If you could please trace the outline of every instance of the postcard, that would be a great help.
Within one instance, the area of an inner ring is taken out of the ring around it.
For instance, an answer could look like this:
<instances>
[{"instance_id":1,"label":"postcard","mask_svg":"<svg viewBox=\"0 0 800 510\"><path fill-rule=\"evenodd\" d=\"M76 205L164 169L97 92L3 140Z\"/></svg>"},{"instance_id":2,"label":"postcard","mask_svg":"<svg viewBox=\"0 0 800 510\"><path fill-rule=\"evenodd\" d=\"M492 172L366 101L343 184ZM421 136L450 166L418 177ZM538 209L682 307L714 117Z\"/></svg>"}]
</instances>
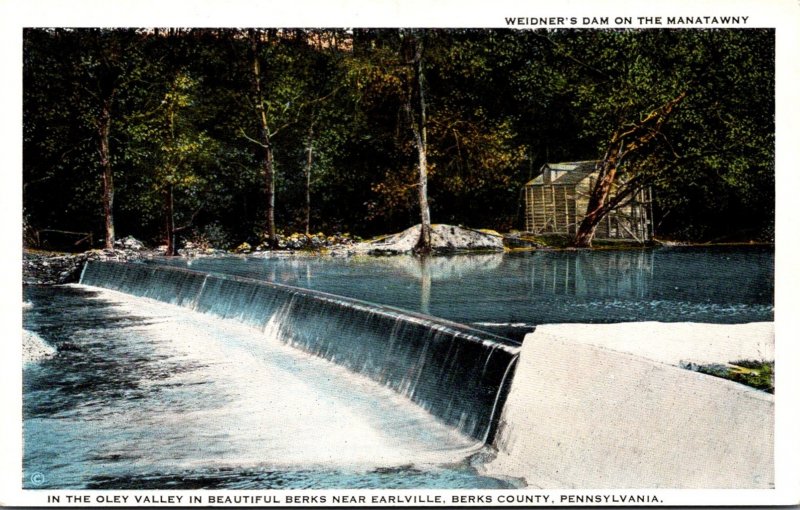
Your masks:
<instances>
[{"instance_id":1,"label":"postcard","mask_svg":"<svg viewBox=\"0 0 800 510\"><path fill-rule=\"evenodd\" d=\"M2 5L6 88L3 259L7 264L3 309L6 332L1 503L8 506L318 506L452 507L790 505L800 503L797 392L795 223L797 97L800 6L795 2L572 2L568 3L379 1L215 2L169 3L32 2Z\"/></svg>"}]
</instances>

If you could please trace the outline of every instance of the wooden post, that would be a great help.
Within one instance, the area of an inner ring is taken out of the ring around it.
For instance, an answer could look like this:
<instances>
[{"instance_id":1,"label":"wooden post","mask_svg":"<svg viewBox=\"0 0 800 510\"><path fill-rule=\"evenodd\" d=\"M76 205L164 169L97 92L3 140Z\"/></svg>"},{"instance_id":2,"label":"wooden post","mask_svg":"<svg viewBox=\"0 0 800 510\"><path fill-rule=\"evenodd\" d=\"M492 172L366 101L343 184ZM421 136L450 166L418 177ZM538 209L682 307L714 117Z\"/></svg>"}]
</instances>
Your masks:
<instances>
[{"instance_id":1,"label":"wooden post","mask_svg":"<svg viewBox=\"0 0 800 510\"><path fill-rule=\"evenodd\" d=\"M532 231L533 225L532 226L533 221L532 220L533 206L530 186L525 186L525 231L528 232Z\"/></svg>"},{"instance_id":2,"label":"wooden post","mask_svg":"<svg viewBox=\"0 0 800 510\"><path fill-rule=\"evenodd\" d=\"M542 213L542 218L543 222L541 226L539 227L540 229L539 233L546 231L547 217L547 209L545 195L545 187L544 183L541 187L541 193L542 199L541 203L542 205L541 209Z\"/></svg>"}]
</instances>

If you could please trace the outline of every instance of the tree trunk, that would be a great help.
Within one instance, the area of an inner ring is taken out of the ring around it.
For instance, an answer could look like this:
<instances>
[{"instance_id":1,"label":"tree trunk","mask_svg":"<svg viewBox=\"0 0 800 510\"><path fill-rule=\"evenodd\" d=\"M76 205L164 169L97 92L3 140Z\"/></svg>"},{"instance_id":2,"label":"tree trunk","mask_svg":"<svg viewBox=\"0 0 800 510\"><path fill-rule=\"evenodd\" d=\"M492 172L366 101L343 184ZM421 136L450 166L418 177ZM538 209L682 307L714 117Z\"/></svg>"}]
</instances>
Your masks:
<instances>
[{"instance_id":1,"label":"tree trunk","mask_svg":"<svg viewBox=\"0 0 800 510\"><path fill-rule=\"evenodd\" d=\"M634 178L630 183L621 185L617 192L617 199L609 200L620 166L628 155L639 152L661 135L661 129L675 107L686 97L687 93L683 91L678 96L652 111L642 120L620 127L613 135L598 168L597 180L591 192L586 213L577 230L574 240L575 247L590 248L600 221L620 203L619 198L631 194Z\"/></svg>"},{"instance_id":2,"label":"tree trunk","mask_svg":"<svg viewBox=\"0 0 800 510\"><path fill-rule=\"evenodd\" d=\"M277 248L278 244L275 223L275 185L273 159L273 153L270 145L265 148L265 163L264 168L266 196L266 223L268 238L268 243L271 248ZM269 140L269 134L265 131L264 139Z\"/></svg>"},{"instance_id":3,"label":"tree trunk","mask_svg":"<svg viewBox=\"0 0 800 510\"><path fill-rule=\"evenodd\" d=\"M590 196L587 208L587 213L581 222L575 236L574 246L584 248L590 248L600 222L608 212L604 207L607 201L617 173L617 161L616 157L607 155L599 165L599 172L595 186Z\"/></svg>"},{"instance_id":4,"label":"tree trunk","mask_svg":"<svg viewBox=\"0 0 800 510\"><path fill-rule=\"evenodd\" d=\"M418 154L419 177L418 192L421 220L420 238L415 248L415 253L426 254L431 252L431 222L427 191L427 149L426 126L426 106L424 93L423 54L423 44L422 39L417 39L414 57L414 71L416 86L419 112L418 116L413 115L413 106L409 104L409 112L411 116L411 123ZM412 102L413 94L409 94L409 103Z\"/></svg>"},{"instance_id":5,"label":"tree trunk","mask_svg":"<svg viewBox=\"0 0 800 510\"><path fill-rule=\"evenodd\" d=\"M272 248L277 248L277 239L274 216L275 202L275 185L273 159L273 152L271 146L270 133L266 109L265 110L261 82L261 67L258 55L259 47L259 37L256 31L251 28L250 36L252 59L254 101L260 129L260 144L263 150L264 174L266 197L266 226L268 238L268 245Z\"/></svg>"},{"instance_id":6,"label":"tree trunk","mask_svg":"<svg viewBox=\"0 0 800 510\"><path fill-rule=\"evenodd\" d=\"M415 252L423 254L431 252L431 223L430 212L427 197L427 156L424 144L419 150L419 165L420 169L419 182L419 198L421 217L421 226L420 237Z\"/></svg>"},{"instance_id":7,"label":"tree trunk","mask_svg":"<svg viewBox=\"0 0 800 510\"><path fill-rule=\"evenodd\" d=\"M175 230L174 211L174 200L173 185L169 184L165 191L165 200L166 206L165 217L167 245L166 256L173 256L177 255Z\"/></svg>"},{"instance_id":8,"label":"tree trunk","mask_svg":"<svg viewBox=\"0 0 800 510\"><path fill-rule=\"evenodd\" d=\"M305 234L310 235L310 222L311 200L311 194L310 190L311 184L311 174L313 159L314 122L313 117L309 125L307 141L307 159L305 167L305 209L304 213L305 229Z\"/></svg>"},{"instance_id":9,"label":"tree trunk","mask_svg":"<svg viewBox=\"0 0 800 510\"><path fill-rule=\"evenodd\" d=\"M114 195L113 173L111 164L109 139L110 135L111 111L112 97L109 97L103 102L98 122L99 148L98 146L100 165L102 170L103 196L102 200L103 204L105 239L105 249L114 249L115 234L113 213Z\"/></svg>"}]
</instances>

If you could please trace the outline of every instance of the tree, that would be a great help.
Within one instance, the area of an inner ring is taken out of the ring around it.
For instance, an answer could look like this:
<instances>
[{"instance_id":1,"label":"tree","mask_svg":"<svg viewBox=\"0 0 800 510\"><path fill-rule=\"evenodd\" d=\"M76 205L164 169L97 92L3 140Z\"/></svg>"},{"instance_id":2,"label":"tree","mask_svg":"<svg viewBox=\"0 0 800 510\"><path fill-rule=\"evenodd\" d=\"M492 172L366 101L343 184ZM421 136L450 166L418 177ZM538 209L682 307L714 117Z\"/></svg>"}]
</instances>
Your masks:
<instances>
[{"instance_id":1,"label":"tree","mask_svg":"<svg viewBox=\"0 0 800 510\"><path fill-rule=\"evenodd\" d=\"M109 242L121 231L152 240L169 239L173 253L180 233L222 232L229 239L275 243L278 226L308 231L316 228L370 235L430 222L430 210L442 222L503 229L513 228L522 186L545 161L601 160L599 185L578 244L591 244L593 222L629 198L639 186L653 186L659 234L691 239L726 239L746 231L768 239L774 215L774 32L769 30L588 30L356 29L351 31L331 29L160 29L136 30L28 29L24 30L23 163L25 214L33 227L91 231Z\"/></svg>"},{"instance_id":2,"label":"tree","mask_svg":"<svg viewBox=\"0 0 800 510\"><path fill-rule=\"evenodd\" d=\"M193 109L198 80L183 72L178 72L171 80L160 104L153 110L131 118L131 132L133 139L140 144L140 165L149 169L150 189L156 196L160 196L166 246L166 255L173 256L177 254L177 234L191 226L194 219L204 205L203 195L207 180L202 173L203 167L214 166L215 154L215 144L205 131L199 130L198 112ZM178 214L180 204L176 200L177 193L182 194L189 213ZM176 219L180 216L185 220L185 224L178 226Z\"/></svg>"},{"instance_id":3,"label":"tree","mask_svg":"<svg viewBox=\"0 0 800 510\"><path fill-rule=\"evenodd\" d=\"M73 53L76 49L69 34L62 30L25 29L23 53L23 194L24 206L35 229L43 226L73 229L91 221L93 204L76 204L71 200L73 189L79 185L73 169L93 167L92 131L81 122L71 83ZM83 193L91 194L93 190Z\"/></svg>"},{"instance_id":4,"label":"tree","mask_svg":"<svg viewBox=\"0 0 800 510\"><path fill-rule=\"evenodd\" d=\"M369 155L373 172L380 172L381 178L372 185L368 218L381 224L380 229L396 229L420 218L419 145L410 125L419 131L420 109L415 58L417 40L422 40L424 46L421 60L425 109L425 155L427 179L427 202L442 221L480 226L511 228L516 210L515 200L528 169L528 146L519 134L521 126L529 128L531 118L520 113L520 103L513 100L512 79L529 66L526 48L511 31L460 30L360 31L355 34L355 59L361 63L358 87L361 96L359 106L370 133L363 143L380 149ZM540 139L531 135L531 146ZM380 158L390 154L385 162Z\"/></svg>"},{"instance_id":5,"label":"tree","mask_svg":"<svg viewBox=\"0 0 800 510\"><path fill-rule=\"evenodd\" d=\"M305 200L304 223L304 228L306 236L310 234L311 213L311 180L313 160L314 136L314 120L313 115L308 125L307 142L307 157L306 164L304 168L305 186Z\"/></svg>"},{"instance_id":6,"label":"tree","mask_svg":"<svg viewBox=\"0 0 800 510\"><path fill-rule=\"evenodd\" d=\"M98 162L101 170L102 194L102 206L104 222L104 241L106 249L113 249L115 237L114 208L115 189L111 137L116 105L127 91L140 77L144 60L141 54L141 38L134 30L91 29L75 33L81 52L77 66L76 84L83 87L86 93L82 96L89 102L85 103L87 122L93 125L96 135Z\"/></svg>"},{"instance_id":7,"label":"tree","mask_svg":"<svg viewBox=\"0 0 800 510\"><path fill-rule=\"evenodd\" d=\"M268 112L262 87L262 67L260 57L262 33L251 28L248 32L250 43L250 48L252 65L253 101L259 124L259 139L250 139L258 144L263 151L263 171L265 183L266 201L266 220L267 238L269 246L273 248L277 247L277 240L275 224L275 182L273 149L271 141L273 134L270 130L270 124L268 116Z\"/></svg>"},{"instance_id":8,"label":"tree","mask_svg":"<svg viewBox=\"0 0 800 510\"><path fill-rule=\"evenodd\" d=\"M297 123L310 107L325 100L331 93L320 93L309 89L310 77L302 72L307 69L311 45L310 32L302 30L262 30L248 29L252 75L252 101L258 122L256 138L248 136L244 130L240 130L243 136L258 146L262 152L263 172L266 191L266 219L267 241L272 248L277 247L277 237L275 219L276 174L275 161L275 140L278 135ZM312 127L315 121L312 108L309 121ZM310 185L310 172L306 182ZM271 72L265 72L268 67ZM313 126L311 132L313 140Z\"/></svg>"},{"instance_id":9,"label":"tree","mask_svg":"<svg viewBox=\"0 0 800 510\"><path fill-rule=\"evenodd\" d=\"M122 110L131 88L137 84L146 61L142 55L142 36L135 30L86 29L82 30L55 29L51 30L27 29L26 34L27 46L26 83L26 104L33 108L35 95L42 111L26 110L25 122L31 128L37 125L46 132L55 133L61 138L50 140L60 145L61 161L49 168L72 166L73 171L82 166L98 168L102 208L104 243L106 248L113 249L115 235L114 206L115 191L114 176L115 148L113 144L118 117L125 114ZM57 126L69 125L70 135ZM48 55L37 55L35 51L46 51ZM41 149L43 140L36 142L30 138ZM56 176L51 174L42 179L49 180ZM81 181L73 176L73 183ZM47 61L46 68L39 66ZM43 91L49 97L41 97ZM86 152L92 144L93 150Z\"/></svg>"},{"instance_id":10,"label":"tree","mask_svg":"<svg viewBox=\"0 0 800 510\"><path fill-rule=\"evenodd\" d=\"M528 38L511 31L458 29L454 30L437 30L426 34L429 40L426 69L427 96L431 105L428 125L429 141L428 160L432 168L430 198L436 205L437 217L446 222L504 229L513 228L516 211L515 197L526 180L530 148L540 146L541 132L528 135L532 126L543 125L536 122L538 108L519 97L514 80L522 76L521 70L545 68L531 63L532 53L537 49L526 43ZM539 87L536 97L545 97L546 93ZM553 122L549 120L547 134L552 130ZM530 90L520 86L519 90Z\"/></svg>"},{"instance_id":11,"label":"tree","mask_svg":"<svg viewBox=\"0 0 800 510\"><path fill-rule=\"evenodd\" d=\"M347 56L348 36L343 30L312 29L302 30L292 31L292 70L295 85L300 97L293 106L296 122L288 126L289 130L283 138L286 152L297 154L301 180L297 180L289 168L285 175L286 187L301 187L303 207L297 221L307 235L311 233L312 213L312 190L319 179L332 172L331 159L336 157L344 135L344 131L353 127L348 125L347 94L343 92L345 86L343 62ZM287 191L289 203L293 194L291 189ZM294 139L302 144L293 143ZM291 161L287 161L287 166L291 165Z\"/></svg>"},{"instance_id":12,"label":"tree","mask_svg":"<svg viewBox=\"0 0 800 510\"><path fill-rule=\"evenodd\" d=\"M604 217L647 184L640 173L621 183L617 178L618 171L628 158L637 152L646 150L647 146L663 135L662 128L672 112L687 95L682 91L678 96L646 115L644 119L623 126L614 132L603 157L597 165L597 174L593 188L591 189L586 213L577 229L574 242L576 247L590 247L598 225ZM611 198L612 187L617 184L614 196Z\"/></svg>"},{"instance_id":13,"label":"tree","mask_svg":"<svg viewBox=\"0 0 800 510\"><path fill-rule=\"evenodd\" d=\"M582 112L583 130L580 135L595 146L602 155L598 164L599 175L591 192L587 214L577 230L575 245L585 247L591 246L595 228L603 217L644 186L660 186L662 193L679 194L684 192L670 184L688 178L698 181L714 166L754 142L761 146L771 146L772 120L761 112L754 115L759 127L742 114L742 95L730 91L749 87L763 101L756 109L772 103L762 89L772 72L769 55L769 34L750 31L611 30L557 32L547 37L556 64L565 75L572 99L572 106ZM765 47L763 61L755 62L752 42L757 37ZM753 67L737 68L732 64L738 60L751 62ZM770 160L769 154L762 151L762 156Z\"/></svg>"},{"instance_id":14,"label":"tree","mask_svg":"<svg viewBox=\"0 0 800 510\"><path fill-rule=\"evenodd\" d=\"M411 41L413 56L412 64L413 68L413 79L410 83L410 89L407 97L406 110L410 123L418 156L418 170L419 178L418 197L421 221L420 226L420 237L415 248L416 253L427 254L431 252L431 223L430 210L428 202L427 128L424 72L423 68L424 36L414 35Z\"/></svg>"}]
</instances>

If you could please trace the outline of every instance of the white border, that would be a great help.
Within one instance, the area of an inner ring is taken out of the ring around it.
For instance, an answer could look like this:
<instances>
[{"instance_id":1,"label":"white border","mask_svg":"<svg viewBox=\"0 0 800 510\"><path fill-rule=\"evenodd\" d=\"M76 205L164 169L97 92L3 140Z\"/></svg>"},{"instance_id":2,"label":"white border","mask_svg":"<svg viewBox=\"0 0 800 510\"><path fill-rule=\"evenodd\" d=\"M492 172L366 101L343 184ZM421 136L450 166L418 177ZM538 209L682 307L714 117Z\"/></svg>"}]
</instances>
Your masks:
<instances>
[{"instance_id":1,"label":"white border","mask_svg":"<svg viewBox=\"0 0 800 510\"><path fill-rule=\"evenodd\" d=\"M748 16L746 27L775 27L777 52L776 251L776 490L741 490L569 491L574 494L656 494L665 505L800 505L800 451L798 410L800 382L800 341L798 337L798 292L800 280L796 259L799 218L796 195L800 190L800 131L797 91L800 84L800 0L676 0L644 3L632 0L568 0L535 3L523 0L297 0L287 1L253 0L169 0L0 0L0 28L3 80L0 138L2 145L0 200L3 241L0 245L0 260L3 264L0 306L4 345L0 370L4 405L0 420L0 505L46 505L46 494L68 494L76 491L21 491L21 381L19 336L21 327L21 168L22 26L166 26L389 27L408 26L431 27L505 27L505 16L609 16ZM329 507L334 493L365 494L477 494L471 491L269 491L277 495L326 494ZM262 494L266 491L217 491L233 495ZM95 499L104 491L78 491ZM157 494L191 494L186 491L161 491ZM556 497L568 491L539 491ZM138 492L111 491L115 494L142 494ZM632 28L647 28L653 25L634 24Z\"/></svg>"}]
</instances>

